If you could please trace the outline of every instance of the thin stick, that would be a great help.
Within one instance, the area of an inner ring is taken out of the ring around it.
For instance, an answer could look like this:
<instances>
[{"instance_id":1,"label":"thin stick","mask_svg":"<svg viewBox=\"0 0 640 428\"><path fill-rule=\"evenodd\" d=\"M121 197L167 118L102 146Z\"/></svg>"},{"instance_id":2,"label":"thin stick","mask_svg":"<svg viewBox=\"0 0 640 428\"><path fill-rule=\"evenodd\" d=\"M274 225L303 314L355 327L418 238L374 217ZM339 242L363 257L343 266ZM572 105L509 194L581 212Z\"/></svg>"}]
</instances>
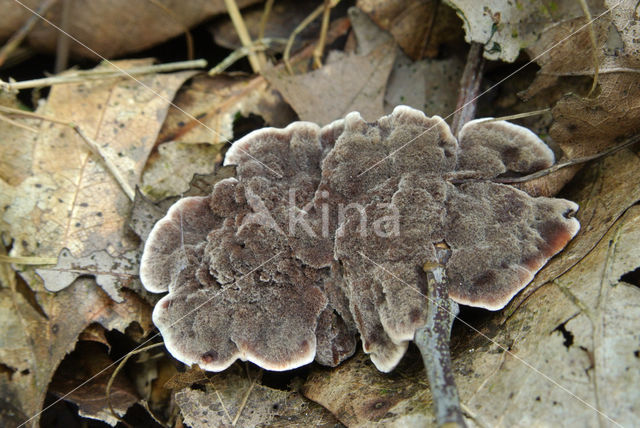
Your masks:
<instances>
[{"instance_id":1,"label":"thin stick","mask_svg":"<svg viewBox=\"0 0 640 428\"><path fill-rule=\"evenodd\" d=\"M286 47L283 56L283 61L288 72L293 75L294 73L289 61L290 57L290 52L296 37L301 32L312 22L324 11L324 6L322 5L318 7L299 24L293 31L290 36Z\"/></svg>"},{"instance_id":2,"label":"thin stick","mask_svg":"<svg viewBox=\"0 0 640 428\"><path fill-rule=\"evenodd\" d=\"M140 402L142 406L148 413L155 422L159 425L164 428L168 428L168 425L158 419L155 415L150 408L148 403L147 400L141 400Z\"/></svg>"},{"instance_id":3,"label":"thin stick","mask_svg":"<svg viewBox=\"0 0 640 428\"><path fill-rule=\"evenodd\" d=\"M599 70L597 42L592 16L590 12L589 8L585 0L579 0L580 5L585 15L585 19L587 20L590 39L592 47L592 54L594 66L594 73L593 77L592 86L587 96L587 97L591 95L597 87Z\"/></svg>"},{"instance_id":4,"label":"thin stick","mask_svg":"<svg viewBox=\"0 0 640 428\"><path fill-rule=\"evenodd\" d=\"M0 263L7 263L23 265L54 265L58 263L58 259L53 257L38 257L16 256L9 256L0 254Z\"/></svg>"},{"instance_id":5,"label":"thin stick","mask_svg":"<svg viewBox=\"0 0 640 428\"><path fill-rule=\"evenodd\" d=\"M56 56L54 69L55 73L59 73L67 68L70 48L70 39L67 35L69 32L69 24L71 9L71 4L72 0L63 0L62 9L61 24L60 24L62 31L58 33L56 51Z\"/></svg>"},{"instance_id":6,"label":"thin stick","mask_svg":"<svg viewBox=\"0 0 640 428\"><path fill-rule=\"evenodd\" d=\"M268 49L277 44L285 45L287 39L277 38L264 38L262 39L256 40L255 44L250 47L241 47L235 50L222 61L219 63L208 72L208 76L213 76L221 73L237 61L252 52L263 51Z\"/></svg>"},{"instance_id":7,"label":"thin stick","mask_svg":"<svg viewBox=\"0 0 640 428\"><path fill-rule=\"evenodd\" d=\"M484 47L481 43L472 42L467 57L467 59L460 83L460 90L456 108L451 127L453 134L457 136L463 125L474 118L477 105L476 101L478 97L485 62L483 57Z\"/></svg>"},{"instance_id":8,"label":"thin stick","mask_svg":"<svg viewBox=\"0 0 640 428\"><path fill-rule=\"evenodd\" d=\"M12 36L0 50L0 66L3 65L9 55L19 46L35 25L40 19L39 15L43 15L55 4L57 0L46 0L40 4L40 5L34 14L26 20L22 27L16 32Z\"/></svg>"},{"instance_id":9,"label":"thin stick","mask_svg":"<svg viewBox=\"0 0 640 428\"><path fill-rule=\"evenodd\" d=\"M326 37L330 19L330 15L331 9L334 5L331 0L324 0L324 8L319 39L313 52L313 62L315 68L322 68L322 58L326 41Z\"/></svg>"},{"instance_id":10,"label":"thin stick","mask_svg":"<svg viewBox=\"0 0 640 428\"><path fill-rule=\"evenodd\" d=\"M241 42L243 46L248 47L252 46L253 44L250 36L238 7L234 0L225 0L226 7L229 15L235 28ZM263 53L258 52L257 54L249 51L248 58L253 71L256 74L261 72L262 64L266 64L266 58Z\"/></svg>"},{"instance_id":11,"label":"thin stick","mask_svg":"<svg viewBox=\"0 0 640 428\"><path fill-rule=\"evenodd\" d=\"M423 267L427 280L428 291L427 314L427 323L422 327L416 330L414 340L421 353L428 377L430 389L433 397L434 411L438 427L449 426L465 427L458 394L453 373L450 355L450 337L452 324L459 311L458 304L449 298L446 275L444 266L450 254L450 250L445 244L436 246L438 264L427 264Z\"/></svg>"},{"instance_id":12,"label":"thin stick","mask_svg":"<svg viewBox=\"0 0 640 428\"><path fill-rule=\"evenodd\" d=\"M29 131L35 133L40 132L36 129L29 126L16 121L9 118L4 115L0 114L0 120L8 123L12 125Z\"/></svg>"},{"instance_id":13,"label":"thin stick","mask_svg":"<svg viewBox=\"0 0 640 428\"><path fill-rule=\"evenodd\" d=\"M487 119L487 122L504 121L514 120L529 117L546 113L552 110L549 108L542 109L523 113L499 117L497 118Z\"/></svg>"},{"instance_id":14,"label":"thin stick","mask_svg":"<svg viewBox=\"0 0 640 428\"><path fill-rule=\"evenodd\" d=\"M76 131L77 134L82 138L93 153L102 159L105 165L130 200L134 202L135 196L135 191L131 187L123 176L118 168L112 160L102 152L101 148L98 143L86 134L78 125L70 123L69 126Z\"/></svg>"},{"instance_id":15,"label":"thin stick","mask_svg":"<svg viewBox=\"0 0 640 428\"><path fill-rule=\"evenodd\" d=\"M129 199L132 201L135 199L135 192L129 185L125 178L124 178L115 164L110 158L103 153L98 143L91 138L77 125L73 123L46 116L11 108L10 107L0 106L0 111L10 114L20 115L48 121L68 126L74 130L82 139L91 151L102 159L107 169L115 179Z\"/></svg>"},{"instance_id":16,"label":"thin stick","mask_svg":"<svg viewBox=\"0 0 640 428\"><path fill-rule=\"evenodd\" d=\"M265 32L267 23L275 0L266 0L264 8L261 18L259 26L258 39L264 39Z\"/></svg>"},{"instance_id":17,"label":"thin stick","mask_svg":"<svg viewBox=\"0 0 640 428\"><path fill-rule=\"evenodd\" d=\"M106 389L106 397L108 406L112 415L119 421L128 426L129 426L115 411L112 405L111 401L111 397L110 393L113 382L118 374L130 357L145 351L164 345L163 341L162 343L158 343L141 348L135 350L128 353L120 362L112 374L107 384Z\"/></svg>"},{"instance_id":18,"label":"thin stick","mask_svg":"<svg viewBox=\"0 0 640 428\"><path fill-rule=\"evenodd\" d=\"M245 407L248 400L252 391L255 386L257 380L260 376L262 372L262 368L259 374L256 375L256 376L251 382L250 386L246 392L234 419L232 423L232 426L236 426L237 423L240 417L242 412Z\"/></svg>"},{"instance_id":19,"label":"thin stick","mask_svg":"<svg viewBox=\"0 0 640 428\"><path fill-rule=\"evenodd\" d=\"M33 88L52 86L52 85L82 82L92 80L109 79L131 75L135 75L166 72L188 69L203 68L207 66L207 61L203 59L170 63L128 68L122 71L110 69L100 69L84 71L79 71L63 75L17 82L8 82L0 81L0 89L10 92Z\"/></svg>"}]
</instances>

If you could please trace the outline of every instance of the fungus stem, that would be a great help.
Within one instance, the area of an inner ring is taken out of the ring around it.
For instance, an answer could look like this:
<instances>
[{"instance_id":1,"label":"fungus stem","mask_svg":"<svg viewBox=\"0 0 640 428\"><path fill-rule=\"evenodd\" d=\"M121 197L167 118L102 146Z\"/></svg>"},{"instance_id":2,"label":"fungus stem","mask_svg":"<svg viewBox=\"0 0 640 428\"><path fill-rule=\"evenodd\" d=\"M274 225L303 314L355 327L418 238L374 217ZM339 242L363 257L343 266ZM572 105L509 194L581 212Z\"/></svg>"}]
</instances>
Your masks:
<instances>
[{"instance_id":1,"label":"fungus stem","mask_svg":"<svg viewBox=\"0 0 640 428\"><path fill-rule=\"evenodd\" d=\"M426 369L430 388L432 393L437 424L441 427L466 427L462 414L459 398L453 374L450 353L450 336L452 323L459 311L458 304L449 298L444 265L450 253L449 248L436 247L439 264L426 264L423 268L426 274L428 289L428 316L427 323L416 331L414 341L420 350Z\"/></svg>"}]
</instances>

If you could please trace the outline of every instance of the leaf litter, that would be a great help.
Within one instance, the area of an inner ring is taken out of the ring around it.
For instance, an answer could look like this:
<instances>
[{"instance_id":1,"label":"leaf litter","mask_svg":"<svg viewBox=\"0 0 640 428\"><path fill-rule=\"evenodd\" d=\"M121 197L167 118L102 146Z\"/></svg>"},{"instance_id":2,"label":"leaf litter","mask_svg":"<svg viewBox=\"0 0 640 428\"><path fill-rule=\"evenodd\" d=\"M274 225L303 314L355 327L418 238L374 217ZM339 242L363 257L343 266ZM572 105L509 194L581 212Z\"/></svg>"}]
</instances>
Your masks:
<instances>
[{"instance_id":1,"label":"leaf litter","mask_svg":"<svg viewBox=\"0 0 640 428\"><path fill-rule=\"evenodd\" d=\"M469 423L480 425L515 425L571 423L582 425L609 424L608 420L530 370L517 359L522 358L619 423L632 424L637 412L638 335L633 326L639 318L637 286L619 279L638 269L637 240L637 152L626 150L583 169L561 196L580 202L581 235L537 276L532 285L501 314L481 317L475 324L480 332L497 341L490 345L481 334L458 325L452 344L455 374ZM74 348L77 337L93 322L123 332L134 320L149 332L149 305L121 284L105 286L112 296L122 296L122 303L116 303L85 275L96 276L87 260L94 254L120 255L137 249L138 239L125 233L129 203L97 158L86 162L85 178L102 200L82 208L83 193L74 205L56 208L54 198L64 189L63 200L72 193L64 180L77 178L74 157L59 157L58 152L91 159L82 142L67 129L32 119L15 119L39 129L39 135L0 125L1 135L18 134L2 143L2 238L13 238L12 255L61 256L63 263L79 263L81 276L54 294L47 291L32 269L20 268L20 277L2 263L2 330L0 352L0 388L3 392L2 420L9 426L23 422L42 407L44 393L60 360ZM523 96L549 97L552 112L550 136L567 158L600 151L637 131L638 51L634 37L638 23L633 2L626 1L594 25L598 42L599 86L595 94L570 93L557 103L551 93L593 76L592 48L587 34L576 34L537 61L541 71ZM224 152L211 145L215 137L196 128L175 139L181 120L156 115L111 104L118 94L147 104L154 98L135 94L135 84L88 84L54 87L40 112L86 126L98 142L110 144L105 151L116 159L134 185L141 178L149 153L153 153L145 171L177 159L163 174L183 174L177 183L155 193L158 198L183 193L194 172L208 173ZM410 351L395 373L381 376L360 353L333 370L312 366L302 391L348 426L432 424L429 393L416 351ZM373 1L357 3L392 34L389 72L374 85L355 92L377 112L386 112L398 103L408 103L433 115L452 112L457 92L455 75L464 66L460 60L437 52L442 45L430 43L422 56L417 56L420 38L403 30L412 17L372 7ZM514 61L522 49L532 58L587 22L576 2L557 2L557 10L507 9L503 2L449 2L455 5L468 38L485 44L486 56ZM263 116L274 110L254 106L264 97L278 97L276 80L294 82L284 75L261 82L258 96L224 94L204 103L201 110L211 121L202 121L229 140L236 112ZM310 93L311 106L296 100L300 82L280 94L300 117L320 123L331 116L331 105ZM202 407L220 413L217 394L210 388L183 389L179 404L186 420ZM38 219L64 221L91 219L92 210L112 213L111 222L89 224L92 233L63 236ZM345 61L364 61L370 53L354 50L331 55L339 59L315 71L318 79ZM141 120L142 128L130 127L139 140L113 140L116 120ZM69 108L72 99L75 106L90 103L86 110L95 112L99 101L111 107L112 121L95 122L96 115ZM171 98L187 77L178 77L166 87L157 80L170 75L146 76L145 80ZM335 89L337 110L355 105L352 84ZM246 393L250 379L238 372L228 375L228 391ZM243 425L246 410L263 408L256 390L269 387L255 383L238 424ZM587 2L594 18L615 2ZM442 84L423 96L422 80ZM560 172L554 180L567 183L576 171ZM261 78L226 78L247 86ZM211 105L228 100L229 110L219 113ZM142 231L154 223L150 215L138 223ZM163 182L162 178L148 180L150 192ZM50 280L56 288L71 281L75 273L64 281ZM317 81L304 74L308 87L312 92ZM66 246L77 261L58 254ZM230 394L222 403L241 407ZM437 29L430 40L447 40ZM173 149L152 150L163 143ZM402 89L395 92L393 80L398 80ZM187 167L201 155L199 165ZM166 110L166 101L154 111ZM95 190L109 182L105 192Z\"/></svg>"}]
</instances>

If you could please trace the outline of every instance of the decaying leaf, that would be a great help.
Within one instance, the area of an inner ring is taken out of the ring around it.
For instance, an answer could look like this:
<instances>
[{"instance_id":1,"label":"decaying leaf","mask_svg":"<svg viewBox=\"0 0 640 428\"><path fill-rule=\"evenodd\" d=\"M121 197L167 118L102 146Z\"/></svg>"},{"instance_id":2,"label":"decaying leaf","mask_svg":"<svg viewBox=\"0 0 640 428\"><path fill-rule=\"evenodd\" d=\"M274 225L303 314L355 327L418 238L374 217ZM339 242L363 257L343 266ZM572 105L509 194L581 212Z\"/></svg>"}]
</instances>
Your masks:
<instances>
[{"instance_id":1,"label":"decaying leaf","mask_svg":"<svg viewBox=\"0 0 640 428\"><path fill-rule=\"evenodd\" d=\"M260 384L260 373L251 373L253 380L239 370L232 370L206 379L203 390L186 388L176 393L175 398L186 424L193 428L205 428L213 426L264 427L312 426L334 426L337 422L334 416L324 408L303 398L299 392L278 390Z\"/></svg>"},{"instance_id":2,"label":"decaying leaf","mask_svg":"<svg viewBox=\"0 0 640 428\"><path fill-rule=\"evenodd\" d=\"M583 16L584 14L579 2L563 0L549 3L541 2L512 2L505 0L447 0L447 3L453 7L462 20L467 42L477 42L485 45L484 55L487 59L513 62L518 56L521 49L535 43L541 35L560 21ZM603 11L601 0L586 1L594 17Z\"/></svg>"},{"instance_id":3,"label":"decaying leaf","mask_svg":"<svg viewBox=\"0 0 640 428\"><path fill-rule=\"evenodd\" d=\"M158 150L151 153L141 179L141 190L145 196L154 200L158 200L186 192L194 174L211 174L221 159L220 152L224 144L234 139L234 123L241 117L260 116L269 126L283 126L294 120L295 114L282 98L263 77L244 77L221 75L211 77L203 75L194 77L188 85L179 90L158 136ZM194 118L186 117L185 111L190 113Z\"/></svg>"},{"instance_id":4,"label":"decaying leaf","mask_svg":"<svg viewBox=\"0 0 640 428\"><path fill-rule=\"evenodd\" d=\"M262 117L270 126L284 126L293 120L294 115L290 108L264 78L257 76L248 77L240 76L217 75L212 77L204 75L194 77L188 85L179 90L158 135L158 143L162 144L170 141L186 143L208 143L213 144L229 142L233 137L233 123L239 117L247 117L252 114ZM198 119L193 119L184 115L185 110Z\"/></svg>"},{"instance_id":5,"label":"decaying leaf","mask_svg":"<svg viewBox=\"0 0 640 428\"><path fill-rule=\"evenodd\" d=\"M619 279L622 274L640 265L637 242L640 238L640 211L634 206L614 225L591 253L584 258L571 270L530 297L501 328L493 339L511 350L507 355L494 342L465 354L458 362L461 372L474 374L470 376L456 376L462 401L475 411L486 425L564 425L581 426L610 425L614 421L623 426L632 426L640 414L637 404L640 400L637 386L640 381L640 360L634 353L639 349L640 337L636 328L640 313L640 289Z\"/></svg>"},{"instance_id":6,"label":"decaying leaf","mask_svg":"<svg viewBox=\"0 0 640 428\"><path fill-rule=\"evenodd\" d=\"M89 150L85 142L69 127L43 121L31 155L32 175L13 188L1 181L4 230L14 241L11 255L57 256L62 248L68 248L72 254L80 256L101 250L118 253L137 248L137 242L125 232L126 216L131 202L100 159ZM171 98L177 89L193 72L146 76L139 79L146 87L126 79L116 79L78 84L60 85L53 87L46 104L39 112L78 125L99 144L104 154L113 160L130 186L135 187L164 118ZM130 63L121 63L122 68Z\"/></svg>"},{"instance_id":7,"label":"decaying leaf","mask_svg":"<svg viewBox=\"0 0 640 428\"><path fill-rule=\"evenodd\" d=\"M118 420L111 414L106 395L106 387L116 367L112 360L107 354L104 346L94 342L84 342L80 341L73 352L63 360L52 381L49 390L53 394L77 405L80 416L99 420L115 426ZM139 400L138 395L132 384L121 372L115 378L110 390L111 405L118 416L123 416L129 408ZM89 378L93 379L89 382L84 384Z\"/></svg>"},{"instance_id":8,"label":"decaying leaf","mask_svg":"<svg viewBox=\"0 0 640 428\"><path fill-rule=\"evenodd\" d=\"M277 89L296 112L301 120L311 121L323 125L342 117L350 111L358 111L368 120L374 120L383 115L383 102L386 85L396 54L394 43L387 43L377 47L367 55L345 54L339 51L332 51L323 67L302 75L291 76L282 68L266 70L265 78Z\"/></svg>"},{"instance_id":9,"label":"decaying leaf","mask_svg":"<svg viewBox=\"0 0 640 428\"><path fill-rule=\"evenodd\" d=\"M86 7L70 7L66 31L104 57L110 58L145 49L181 34L188 28L214 15L226 12L224 0L204 0L184 2L174 0L159 2L142 2L123 0L98 0L90 2ZM0 9L6 12L0 20L0 36L3 40L20 28L23 23L33 15L30 11L17 2L10 0L0 0ZM34 29L27 39L30 45L41 51L55 52L60 29L41 21ZM59 27L61 26L63 4L57 3L46 17ZM70 47L74 55L98 59L96 55L79 44L72 43ZM25 0L20 2L34 10L42 3L37 0ZM255 3L258 0L236 0L240 7Z\"/></svg>"},{"instance_id":10,"label":"decaying leaf","mask_svg":"<svg viewBox=\"0 0 640 428\"><path fill-rule=\"evenodd\" d=\"M8 271L3 274L0 292L0 364L9 370L0 374L0 407L19 409L14 420L19 424L29 420L29 426L36 426L48 386L53 374L63 357L74 348L78 336L89 324L98 323L108 329L116 329L122 332L135 320L147 333L151 328L151 315L149 305L131 292L126 292L124 303L116 303L97 287L92 280L81 278L75 281L73 285L57 293L37 293L38 302L46 317L40 313L17 291L15 274L7 264L0 264L0 269Z\"/></svg>"},{"instance_id":11,"label":"decaying leaf","mask_svg":"<svg viewBox=\"0 0 640 428\"><path fill-rule=\"evenodd\" d=\"M69 250L64 249L60 252L57 265L36 269L37 274L43 279L45 288L49 291L56 292L67 287L80 276L94 276L98 285L116 302L123 303L123 298L119 291L124 287L132 288L132 283L138 280L139 254L137 250L130 251L117 257L112 256L106 250L98 251L83 257L74 257Z\"/></svg>"},{"instance_id":12,"label":"decaying leaf","mask_svg":"<svg viewBox=\"0 0 640 428\"><path fill-rule=\"evenodd\" d=\"M413 60L419 60L425 57L430 58L436 58L442 45L456 40L462 36L460 23L452 9L441 4L439 0L413 0L409 1L401 0L357 0L357 7L365 13L379 26L391 34L407 56Z\"/></svg>"}]
</instances>

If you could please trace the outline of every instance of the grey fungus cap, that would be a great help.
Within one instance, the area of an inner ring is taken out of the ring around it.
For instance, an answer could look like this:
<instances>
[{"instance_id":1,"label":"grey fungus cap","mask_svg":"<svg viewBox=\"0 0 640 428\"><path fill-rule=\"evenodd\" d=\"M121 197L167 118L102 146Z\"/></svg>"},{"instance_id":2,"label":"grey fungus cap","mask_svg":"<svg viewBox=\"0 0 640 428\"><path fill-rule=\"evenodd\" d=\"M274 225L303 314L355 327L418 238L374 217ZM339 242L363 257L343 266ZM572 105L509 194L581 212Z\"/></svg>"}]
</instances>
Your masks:
<instances>
[{"instance_id":1,"label":"grey fungus cap","mask_svg":"<svg viewBox=\"0 0 640 428\"><path fill-rule=\"evenodd\" d=\"M573 215L578 207L573 202L556 198L534 197L511 186L490 181L499 176L528 174L553 165L554 154L537 136L525 128L502 121L475 120L464 125L457 139L439 116L429 117L411 108L402 106L375 122L367 123L355 112L322 128L309 122L296 122L283 129L267 128L255 131L234 143L224 161L237 166L237 177L217 182L209 196L182 198L154 227L146 243L141 264L141 281L150 292L169 292L154 308L153 319L163 335L167 349L180 361L214 371L223 370L237 359L248 360L270 370L288 370L315 361L333 367L354 353L358 337L380 371L391 371L403 356L411 339L426 320L426 286L422 265L436 261L434 244L446 242L452 253L446 265L450 297L461 304L498 310L531 281L536 272L577 234L580 225Z\"/></svg>"}]
</instances>

